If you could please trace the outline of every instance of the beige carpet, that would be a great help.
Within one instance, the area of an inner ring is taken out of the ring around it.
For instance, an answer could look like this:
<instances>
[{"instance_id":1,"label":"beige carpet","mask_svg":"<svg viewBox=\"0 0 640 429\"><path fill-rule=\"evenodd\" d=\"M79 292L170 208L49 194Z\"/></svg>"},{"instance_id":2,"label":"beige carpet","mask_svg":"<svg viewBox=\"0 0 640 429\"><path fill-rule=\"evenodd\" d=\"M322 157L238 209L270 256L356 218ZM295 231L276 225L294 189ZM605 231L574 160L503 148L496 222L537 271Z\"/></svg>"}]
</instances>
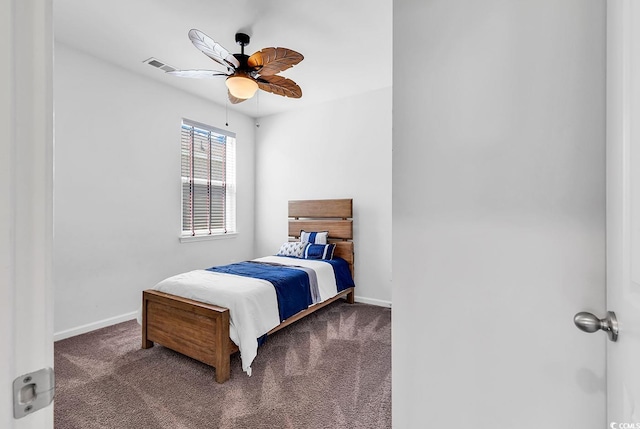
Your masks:
<instances>
[{"instance_id":1,"label":"beige carpet","mask_svg":"<svg viewBox=\"0 0 640 429\"><path fill-rule=\"evenodd\" d=\"M351 428L375 429L391 427L391 309L361 304L350 305L340 301L321 310L271 336L259 350L251 378L242 372L238 354L231 357L231 380L221 385L214 381L214 369L160 346L145 350L140 349L140 327L134 320L57 342L55 346L56 394L54 405L56 429L131 428L165 428L169 429L204 428Z\"/></svg>"}]
</instances>

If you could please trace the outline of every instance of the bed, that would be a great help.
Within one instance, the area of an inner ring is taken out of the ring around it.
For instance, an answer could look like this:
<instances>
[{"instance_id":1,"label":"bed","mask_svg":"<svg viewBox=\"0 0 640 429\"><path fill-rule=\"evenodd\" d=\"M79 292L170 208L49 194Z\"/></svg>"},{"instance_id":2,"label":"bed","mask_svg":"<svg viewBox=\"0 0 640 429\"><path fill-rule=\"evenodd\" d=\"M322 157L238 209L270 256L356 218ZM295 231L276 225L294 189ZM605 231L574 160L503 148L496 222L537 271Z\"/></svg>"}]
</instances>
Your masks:
<instances>
[{"instance_id":1,"label":"bed","mask_svg":"<svg viewBox=\"0 0 640 429\"><path fill-rule=\"evenodd\" d=\"M209 365L215 368L215 380L222 384L230 378L230 356L242 349L243 368L250 376L251 370L245 367L245 358L252 360L253 343L239 341L240 313L236 304L225 307L214 299L201 300L199 292L189 292L190 287L203 291L208 288L198 284L198 280L233 283L271 296L273 288L260 288L258 283L265 280L237 277L224 271L213 276L200 270L165 280L152 289L143 291L143 299L141 313L142 337L142 348L147 349L157 343ZM335 265L344 264L352 280L354 271L353 214L352 199L332 199L328 200L306 200L288 201L288 241L294 243L300 240L302 231L328 231L327 242L336 246L331 246L336 264L328 264L335 269ZM328 278L325 261L299 260L292 258L266 257L246 262L253 266L290 264L293 269L304 270L320 284L315 303L283 319L281 312L274 323L272 314L264 326L274 326L261 334L270 335L298 320L339 299L345 299L350 303L354 303L354 285L340 289L336 278L335 292L321 282ZM272 313L270 302L257 312ZM273 300L259 296L253 296L249 301ZM228 302L220 297L219 302ZM213 289L223 286L215 284ZM232 313L238 320L233 321ZM255 310L247 310L252 314Z\"/></svg>"}]
</instances>

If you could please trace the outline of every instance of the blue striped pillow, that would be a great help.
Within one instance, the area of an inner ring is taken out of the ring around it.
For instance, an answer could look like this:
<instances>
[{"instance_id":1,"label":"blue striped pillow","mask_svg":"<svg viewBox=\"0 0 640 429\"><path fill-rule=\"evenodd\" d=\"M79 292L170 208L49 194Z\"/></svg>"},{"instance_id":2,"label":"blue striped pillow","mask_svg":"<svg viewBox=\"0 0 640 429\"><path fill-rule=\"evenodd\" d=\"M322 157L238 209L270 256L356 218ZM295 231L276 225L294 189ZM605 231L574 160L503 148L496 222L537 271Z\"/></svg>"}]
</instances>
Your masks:
<instances>
[{"instance_id":1,"label":"blue striped pillow","mask_svg":"<svg viewBox=\"0 0 640 429\"><path fill-rule=\"evenodd\" d=\"M335 248L336 244L309 244L304 250L304 259L324 259L329 260L333 259L333 255Z\"/></svg>"},{"instance_id":2,"label":"blue striped pillow","mask_svg":"<svg viewBox=\"0 0 640 429\"><path fill-rule=\"evenodd\" d=\"M328 231L316 232L307 232L301 229L300 236L300 242L308 242L314 244L327 244L328 235Z\"/></svg>"}]
</instances>

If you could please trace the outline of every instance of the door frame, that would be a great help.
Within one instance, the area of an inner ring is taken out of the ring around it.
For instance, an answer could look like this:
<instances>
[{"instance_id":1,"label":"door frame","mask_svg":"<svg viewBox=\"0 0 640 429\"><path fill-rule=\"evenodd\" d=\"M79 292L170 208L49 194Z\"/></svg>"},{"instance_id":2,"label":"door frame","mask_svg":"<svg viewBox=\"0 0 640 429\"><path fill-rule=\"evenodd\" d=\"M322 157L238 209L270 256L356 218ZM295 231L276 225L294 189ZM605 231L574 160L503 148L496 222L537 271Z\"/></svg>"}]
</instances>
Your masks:
<instances>
[{"instance_id":1,"label":"door frame","mask_svg":"<svg viewBox=\"0 0 640 429\"><path fill-rule=\"evenodd\" d=\"M637 310L640 303L640 265L637 261L640 254L640 232L637 219L640 208L640 195L637 190L640 185L640 122L637 118L640 111L640 81L637 77L640 67L640 56L638 52L640 32L640 4L635 0L607 0L607 209L607 310L616 312L620 333L617 343L607 342L607 416L610 427L619 427L621 421L629 425L640 425L637 402L640 398L640 367L636 364L640 343L640 315Z\"/></svg>"},{"instance_id":2,"label":"door frame","mask_svg":"<svg viewBox=\"0 0 640 429\"><path fill-rule=\"evenodd\" d=\"M7 352L6 359L0 367L0 427L11 429L53 429L53 407L49 406L19 419L13 418L13 380L21 375L53 366L53 120L53 37L52 0L9 0L0 2L0 54L2 61L0 68L0 281L3 291L0 310L0 347Z\"/></svg>"}]
</instances>

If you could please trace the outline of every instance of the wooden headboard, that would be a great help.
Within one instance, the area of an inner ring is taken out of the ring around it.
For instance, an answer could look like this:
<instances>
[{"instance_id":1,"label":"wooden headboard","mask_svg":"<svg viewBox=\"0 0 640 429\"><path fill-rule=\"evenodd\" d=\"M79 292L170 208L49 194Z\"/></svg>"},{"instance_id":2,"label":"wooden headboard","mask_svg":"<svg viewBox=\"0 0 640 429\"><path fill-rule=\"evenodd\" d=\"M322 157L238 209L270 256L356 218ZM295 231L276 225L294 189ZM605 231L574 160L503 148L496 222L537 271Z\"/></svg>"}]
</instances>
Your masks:
<instances>
[{"instance_id":1,"label":"wooden headboard","mask_svg":"<svg viewBox=\"0 0 640 429\"><path fill-rule=\"evenodd\" d=\"M323 200L294 200L288 202L288 233L290 241L299 239L301 230L310 231L328 231L329 242L337 244L333 256L343 258L348 262L352 275L354 274L353 212L352 199L327 199Z\"/></svg>"}]
</instances>

